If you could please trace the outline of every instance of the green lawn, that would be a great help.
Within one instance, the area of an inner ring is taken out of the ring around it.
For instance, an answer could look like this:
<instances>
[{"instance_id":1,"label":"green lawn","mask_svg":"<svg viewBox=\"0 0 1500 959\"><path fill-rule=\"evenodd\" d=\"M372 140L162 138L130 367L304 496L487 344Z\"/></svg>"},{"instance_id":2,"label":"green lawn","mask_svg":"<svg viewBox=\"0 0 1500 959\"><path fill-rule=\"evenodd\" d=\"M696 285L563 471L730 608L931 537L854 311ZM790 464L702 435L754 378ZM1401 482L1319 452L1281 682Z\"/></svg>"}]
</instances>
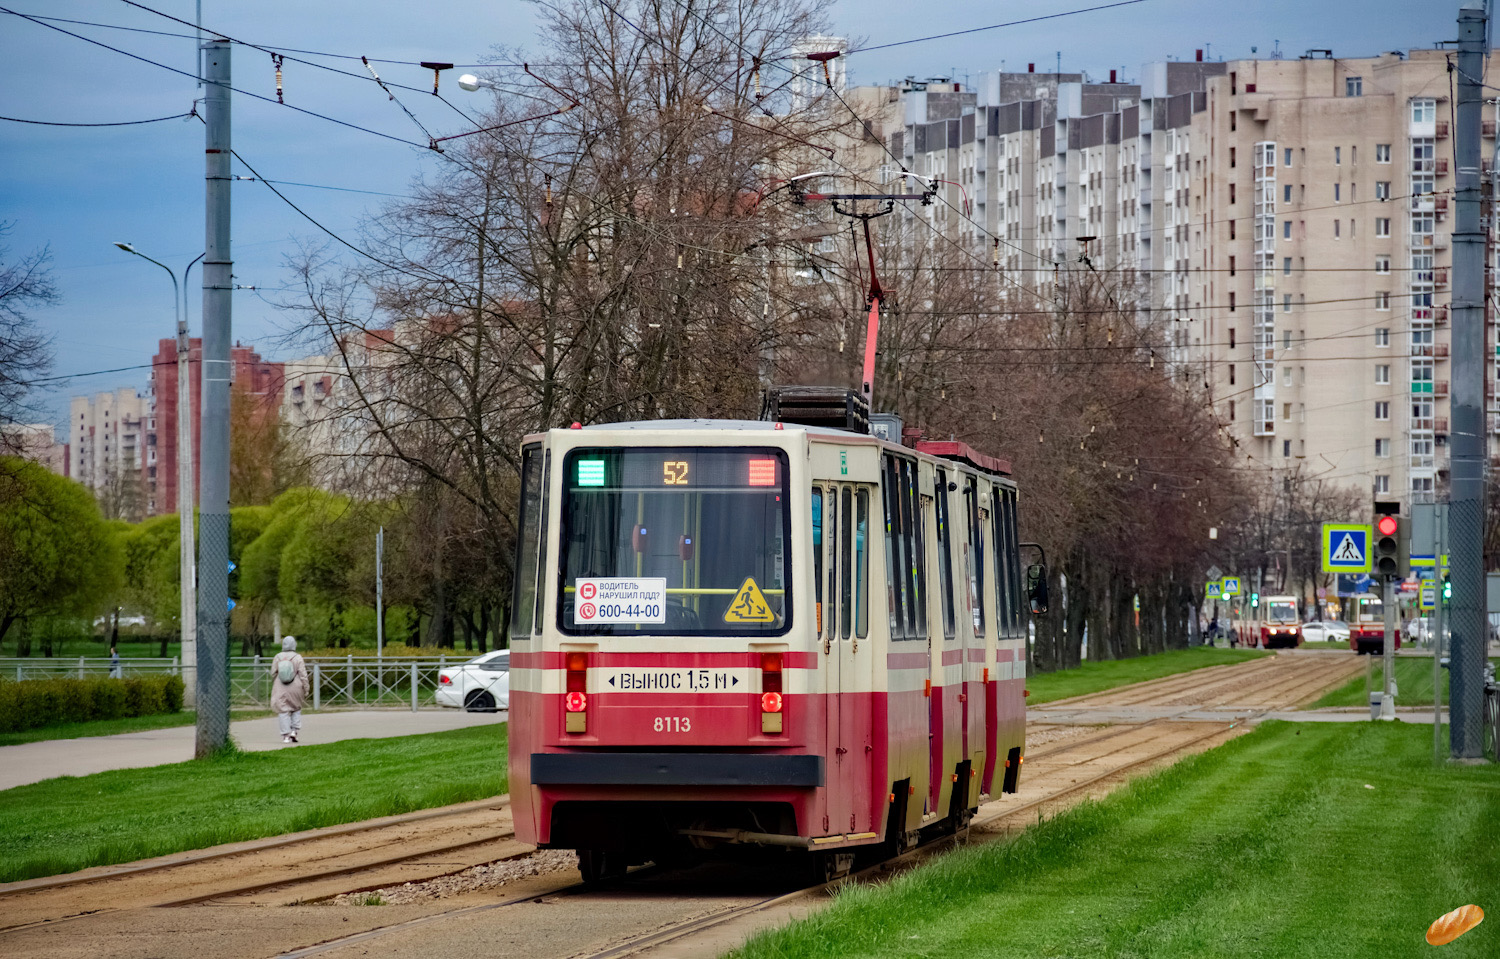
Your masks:
<instances>
[{"instance_id":1,"label":"green lawn","mask_svg":"<svg viewBox=\"0 0 1500 959\"><path fill-rule=\"evenodd\" d=\"M269 752L233 753L214 759L56 779L0 791L0 882L18 880L388 815L500 795L508 791L505 724L386 739L355 740Z\"/></svg>"},{"instance_id":2,"label":"green lawn","mask_svg":"<svg viewBox=\"0 0 1500 959\"><path fill-rule=\"evenodd\" d=\"M1433 701L1432 659L1397 657L1395 661L1395 678L1397 686L1397 701L1400 706L1430 706ZM1368 707L1368 698L1365 675L1359 675L1343 686L1329 692L1305 708L1312 709L1328 707ZM1379 657L1371 657L1370 689L1383 689L1384 675L1383 663ZM1445 668L1441 673L1442 703L1447 704L1449 677Z\"/></svg>"},{"instance_id":3,"label":"green lawn","mask_svg":"<svg viewBox=\"0 0 1500 959\"><path fill-rule=\"evenodd\" d=\"M1192 648L1114 661L1087 661L1077 668L1028 675L1026 684L1030 692L1027 704L1036 705L1207 667L1241 662L1269 654L1264 651L1197 646Z\"/></svg>"},{"instance_id":4,"label":"green lawn","mask_svg":"<svg viewBox=\"0 0 1500 959\"><path fill-rule=\"evenodd\" d=\"M58 725L16 732L0 733L0 747L43 741L112 735L147 731L195 724L196 717L193 711ZM232 710L231 720L253 719L273 714L268 710L247 710Z\"/></svg>"},{"instance_id":5,"label":"green lawn","mask_svg":"<svg viewBox=\"0 0 1500 959\"><path fill-rule=\"evenodd\" d=\"M1140 781L1097 803L1086 803L1016 837L965 849L879 887L850 888L829 908L782 929L761 934L733 955L743 959L794 959L909 956L1002 959L1149 957L1153 959L1359 959L1429 955L1424 932L1436 917L1466 903L1479 903L1493 918L1442 950L1453 959L1500 955L1500 768L1493 766L1433 768L1430 730L1401 724L1265 724L1258 730Z\"/></svg>"}]
</instances>

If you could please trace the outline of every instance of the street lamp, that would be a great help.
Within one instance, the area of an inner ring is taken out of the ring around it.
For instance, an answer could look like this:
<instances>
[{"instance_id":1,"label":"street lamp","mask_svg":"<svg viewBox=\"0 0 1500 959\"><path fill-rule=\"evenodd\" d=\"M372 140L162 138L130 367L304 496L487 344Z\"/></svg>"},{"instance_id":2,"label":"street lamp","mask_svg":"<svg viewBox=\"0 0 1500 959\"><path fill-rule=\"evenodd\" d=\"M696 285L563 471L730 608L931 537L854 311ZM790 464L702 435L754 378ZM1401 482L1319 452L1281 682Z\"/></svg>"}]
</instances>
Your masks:
<instances>
[{"instance_id":1,"label":"street lamp","mask_svg":"<svg viewBox=\"0 0 1500 959\"><path fill-rule=\"evenodd\" d=\"M464 74L459 77L457 82L460 88L469 92L474 92L483 87L495 88L495 84L491 81L472 74Z\"/></svg>"},{"instance_id":2,"label":"street lamp","mask_svg":"<svg viewBox=\"0 0 1500 959\"><path fill-rule=\"evenodd\" d=\"M177 390L178 496L180 564L180 594L181 656L185 682L184 699L189 706L196 702L196 594L191 398L189 378L189 339L186 318L186 298L173 271L164 264L138 251L130 243L116 242L115 246L123 251L140 257L164 269L173 281L178 365ZM193 265L204 257L201 253L184 269L184 283Z\"/></svg>"}]
</instances>

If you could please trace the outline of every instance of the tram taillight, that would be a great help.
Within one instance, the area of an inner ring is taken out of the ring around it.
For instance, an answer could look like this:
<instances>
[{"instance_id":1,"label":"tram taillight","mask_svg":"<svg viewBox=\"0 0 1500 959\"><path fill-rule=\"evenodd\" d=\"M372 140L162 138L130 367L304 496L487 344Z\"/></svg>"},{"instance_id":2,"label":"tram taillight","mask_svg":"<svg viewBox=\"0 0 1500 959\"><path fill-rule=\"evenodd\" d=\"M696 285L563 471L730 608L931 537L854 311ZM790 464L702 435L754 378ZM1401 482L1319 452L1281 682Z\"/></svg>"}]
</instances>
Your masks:
<instances>
[{"instance_id":1,"label":"tram taillight","mask_svg":"<svg viewBox=\"0 0 1500 959\"><path fill-rule=\"evenodd\" d=\"M761 685L762 733L783 733L782 667L783 662L781 653L763 653L761 657L762 680Z\"/></svg>"},{"instance_id":2,"label":"tram taillight","mask_svg":"<svg viewBox=\"0 0 1500 959\"><path fill-rule=\"evenodd\" d=\"M585 733L587 728L586 714L587 702L586 690L588 658L585 652L569 652L566 657L565 731L569 733Z\"/></svg>"}]
</instances>

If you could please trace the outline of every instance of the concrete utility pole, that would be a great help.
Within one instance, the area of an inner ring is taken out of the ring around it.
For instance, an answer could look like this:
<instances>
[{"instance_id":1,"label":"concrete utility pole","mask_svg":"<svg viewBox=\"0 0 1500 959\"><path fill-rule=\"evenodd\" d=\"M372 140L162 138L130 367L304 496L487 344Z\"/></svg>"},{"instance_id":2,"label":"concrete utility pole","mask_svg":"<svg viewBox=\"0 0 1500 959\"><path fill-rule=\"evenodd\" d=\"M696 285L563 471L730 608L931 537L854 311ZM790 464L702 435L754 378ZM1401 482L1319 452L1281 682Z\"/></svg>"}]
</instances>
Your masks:
<instances>
[{"instance_id":1,"label":"concrete utility pole","mask_svg":"<svg viewBox=\"0 0 1500 959\"><path fill-rule=\"evenodd\" d=\"M1481 82L1484 63L1487 20L1483 0L1467 0L1458 16L1457 110L1454 140L1456 175L1452 301L1453 323L1452 475L1450 497L1450 571L1453 595L1450 691L1450 753L1454 759L1472 759L1481 756L1483 670L1488 634L1482 547L1484 507L1484 365L1487 355L1484 340L1485 233L1480 224L1480 154Z\"/></svg>"},{"instance_id":2,"label":"concrete utility pole","mask_svg":"<svg viewBox=\"0 0 1500 959\"><path fill-rule=\"evenodd\" d=\"M231 78L230 43L221 39L205 44L206 193L205 256L203 267L203 347L201 363L202 414L199 510L198 699L196 730L196 756L202 759L227 745L229 718L228 627L229 503L230 429L229 414L232 272L230 237L231 138L230 87Z\"/></svg>"},{"instance_id":3,"label":"concrete utility pole","mask_svg":"<svg viewBox=\"0 0 1500 959\"><path fill-rule=\"evenodd\" d=\"M1380 720L1395 721L1395 709L1396 685L1394 681L1394 652L1397 629L1397 616L1395 587L1396 577L1385 575L1382 579L1382 595L1384 615L1384 634L1382 664L1384 673L1380 715Z\"/></svg>"},{"instance_id":4,"label":"concrete utility pole","mask_svg":"<svg viewBox=\"0 0 1500 959\"><path fill-rule=\"evenodd\" d=\"M377 531L375 555L377 656L378 660L383 660L383 548L384 533L382 525Z\"/></svg>"}]
</instances>

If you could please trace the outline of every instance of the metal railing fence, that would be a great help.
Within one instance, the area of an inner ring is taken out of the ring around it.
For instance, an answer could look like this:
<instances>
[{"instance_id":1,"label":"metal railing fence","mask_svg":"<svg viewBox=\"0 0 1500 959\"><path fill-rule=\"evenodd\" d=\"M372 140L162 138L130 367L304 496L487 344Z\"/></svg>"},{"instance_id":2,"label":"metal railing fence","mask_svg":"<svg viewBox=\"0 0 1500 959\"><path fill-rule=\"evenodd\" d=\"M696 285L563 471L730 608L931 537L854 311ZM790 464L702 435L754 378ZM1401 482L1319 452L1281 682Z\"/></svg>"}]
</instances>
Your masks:
<instances>
[{"instance_id":1,"label":"metal railing fence","mask_svg":"<svg viewBox=\"0 0 1500 959\"><path fill-rule=\"evenodd\" d=\"M311 709L391 707L417 709L435 707L440 671L466 663L472 656L376 660L367 657L305 657L311 685ZM0 658L0 682L62 678L102 678L112 675L111 661L106 657L49 658L13 657ZM230 695L232 704L239 707L269 707L275 680L270 667L272 656L232 657L229 661ZM160 673L182 674L180 661L175 659L121 658L119 665L120 676L127 677Z\"/></svg>"}]
</instances>

